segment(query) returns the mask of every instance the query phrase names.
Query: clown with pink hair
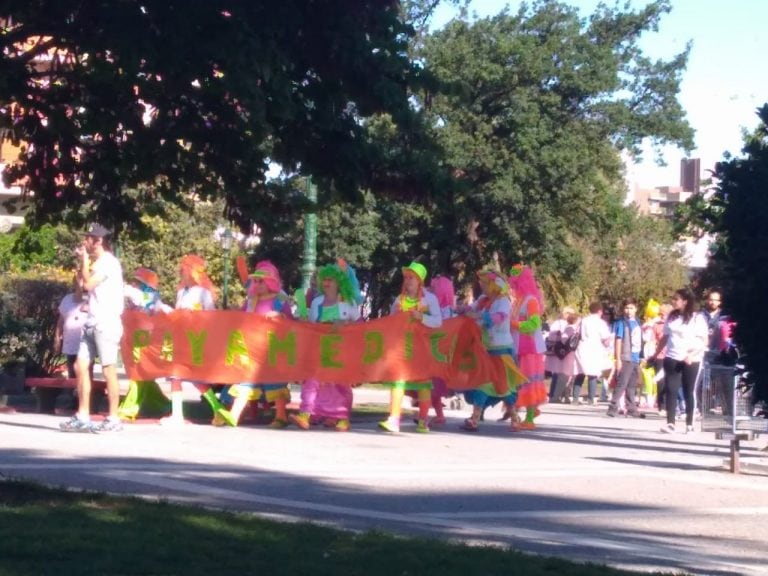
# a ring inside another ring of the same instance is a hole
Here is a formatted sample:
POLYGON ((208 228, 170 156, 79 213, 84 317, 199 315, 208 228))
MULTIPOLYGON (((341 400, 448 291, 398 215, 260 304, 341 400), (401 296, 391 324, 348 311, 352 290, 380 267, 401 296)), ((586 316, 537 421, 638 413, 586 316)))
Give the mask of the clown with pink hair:
MULTIPOLYGON (((243 310, 267 317, 292 317, 289 298, 282 290, 282 284, 279 272, 272 262, 265 260, 257 263, 255 270, 250 276, 247 285, 247 299, 243 310)), ((287 383, 267 383, 261 384, 241 383, 229 387, 229 394, 235 399, 228 415, 229 419, 214 421, 218 426, 227 423, 233 425, 237 424, 244 409, 250 401, 273 403, 275 407, 275 416, 269 427, 279 429, 288 426, 287 405, 290 400, 290 391, 287 383)))
MULTIPOLYGON (((436 297, 440 308, 442 319, 446 320, 456 315, 456 300, 453 282, 447 276, 437 275, 432 278, 429 285, 429 289, 436 297)), ((434 377, 432 380, 431 405, 435 412, 435 416, 429 423, 429 427, 442 425, 446 423, 443 404, 443 399, 454 395, 453 391, 448 389, 446 381, 442 378, 434 377)))
POLYGON ((532 270, 527 266, 518 263, 510 269, 509 284, 514 297, 514 301, 510 324, 515 342, 519 365, 528 380, 518 390, 516 406, 526 408, 526 418, 518 423, 513 420, 514 429, 530 430, 535 429, 535 419, 538 414, 538 406, 546 402, 548 391, 544 383, 545 343, 542 331, 542 315, 544 306, 543 299, 532 270))

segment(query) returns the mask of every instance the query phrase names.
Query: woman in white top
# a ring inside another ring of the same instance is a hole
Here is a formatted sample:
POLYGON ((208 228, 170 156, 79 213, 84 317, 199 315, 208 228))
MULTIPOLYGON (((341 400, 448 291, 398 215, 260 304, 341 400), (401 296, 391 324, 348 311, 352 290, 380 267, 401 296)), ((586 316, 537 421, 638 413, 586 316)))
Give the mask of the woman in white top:
POLYGON ((588 386, 588 402, 595 403, 597 379, 610 364, 609 357, 609 347, 612 341, 611 330, 602 315, 603 308, 599 302, 593 302, 588 309, 590 313, 581 320, 580 327, 580 342, 575 353, 575 370, 577 374, 573 383, 573 402, 580 402, 581 389, 586 376, 588 386))
POLYGON ((666 355, 663 362, 663 368, 665 377, 667 424, 660 430, 665 433, 675 432, 676 403, 678 390, 682 387, 684 393, 686 408, 686 432, 693 432, 694 390, 700 363, 707 348, 708 336, 708 327, 704 317, 695 312, 694 294, 688 289, 676 290, 673 300, 673 309, 666 321, 662 338, 657 344, 655 353, 647 361, 652 362, 666 345, 666 355))

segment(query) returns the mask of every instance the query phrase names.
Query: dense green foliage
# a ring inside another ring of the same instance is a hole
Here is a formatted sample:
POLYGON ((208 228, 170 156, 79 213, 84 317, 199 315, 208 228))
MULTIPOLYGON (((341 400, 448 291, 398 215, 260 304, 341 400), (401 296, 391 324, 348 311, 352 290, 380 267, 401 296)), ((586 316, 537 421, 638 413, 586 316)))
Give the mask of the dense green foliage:
POLYGON ((714 263, 723 273, 724 303, 726 310, 737 323, 736 338, 756 386, 758 398, 768 401, 768 356, 762 346, 768 315, 760 303, 768 290, 768 207, 766 192, 768 177, 768 103, 758 110, 761 124, 747 139, 743 151, 744 157, 726 159, 717 165, 715 176, 718 183, 714 195, 705 202, 703 222, 719 237, 715 246, 714 263))
POLYGON ((95 216, 110 226, 136 225, 157 199, 179 200, 193 190, 199 199, 225 198, 229 216, 243 226, 268 216, 259 199, 268 194, 265 174, 270 162, 278 162, 286 171, 310 174, 328 191, 337 190, 352 196, 369 181, 371 148, 360 120, 384 110, 402 121, 410 117, 406 86, 418 72, 407 57, 407 29, 400 19, 396 2, 375 0, 337 0, 319 3, 290 0, 256 2, 161 0, 96 3, 17 0, 3 3, 0 44, 0 127, 4 135, 25 146, 19 163, 6 169, 6 181, 24 178, 36 221, 67 219, 76 223, 95 216), (126 188, 142 190, 141 194, 124 194, 126 188))
POLYGON ((539 2, 512 15, 503 13, 471 24, 457 20, 427 40, 424 55, 429 68, 443 83, 446 91, 430 100, 435 132, 448 162, 458 175, 460 184, 441 205, 449 212, 439 219, 452 230, 441 250, 449 252, 448 261, 489 261, 498 253, 512 260, 522 259, 536 263, 544 270, 576 271, 578 259, 569 237, 573 235, 593 237, 608 222, 612 223, 624 196, 622 167, 616 151, 626 148, 634 151, 643 137, 690 146, 692 135, 676 97, 687 52, 668 62, 649 63, 636 47, 640 32, 654 28, 669 5, 659 1, 636 13, 601 9, 584 25, 575 9, 555 2, 539 2))
MULTIPOLYGON (((693 134, 676 99, 688 50, 665 61, 649 61, 637 45, 641 34, 653 30, 671 5, 661 0, 635 11, 601 7, 586 19, 566 4, 545 0, 474 22, 463 16, 434 33, 427 26, 438 0, 411 0, 402 3, 342 2, 308 6, 294 1, 243 6, 219 0, 181 10, 172 2, 123 3, 113 9, 91 6, 74 10, 75 3, 11 2, 5 9, 12 17, 0 40, 5 46, 38 32, 52 36, 30 54, 0 57, 0 102, 21 102, 31 90, 34 106, 22 109, 5 106, 0 122, 11 137, 33 143, 9 176, 27 175, 34 195, 34 222, 63 218, 73 224, 97 218, 120 229, 125 269, 145 264, 160 271, 165 299, 171 298, 179 256, 196 250, 208 259, 213 279, 221 286, 224 258, 210 236, 223 213, 244 230, 253 222, 261 228, 263 241, 250 259, 272 258, 292 289, 299 283, 306 174, 318 185, 318 263, 344 256, 357 267, 372 296, 373 314, 386 310, 400 283, 399 267, 417 258, 433 273, 451 274, 463 289, 471 286, 475 271, 489 264, 505 267, 518 259, 534 264, 553 307, 566 302, 584 307, 589 300, 660 295, 679 284, 683 268, 674 261, 674 241, 665 224, 644 218, 622 204, 625 192, 619 151, 635 151, 643 138, 690 147, 693 134), (59 82, 52 86, 31 85, 29 58, 54 45, 73 57, 54 71, 59 82), (136 96, 155 107, 151 122, 145 125, 136 96), (270 160, 284 168, 278 179, 264 176, 270 160), (159 48, 169 29, 173 41, 159 48)), ((7 267, 4 249, 0 240, 0 267, 7 267)), ((17 240, 14 254, 25 254, 17 240)))
POLYGON ((71 279, 66 278, 66 273, 50 270, 34 270, 16 274, 0 276, 0 329, 4 337, 15 335, 30 343, 24 350, 24 362, 28 376, 50 374, 59 361, 54 343, 54 336, 59 314, 58 307, 61 300, 71 289, 71 279), (33 339, 24 335, 33 334, 33 339))

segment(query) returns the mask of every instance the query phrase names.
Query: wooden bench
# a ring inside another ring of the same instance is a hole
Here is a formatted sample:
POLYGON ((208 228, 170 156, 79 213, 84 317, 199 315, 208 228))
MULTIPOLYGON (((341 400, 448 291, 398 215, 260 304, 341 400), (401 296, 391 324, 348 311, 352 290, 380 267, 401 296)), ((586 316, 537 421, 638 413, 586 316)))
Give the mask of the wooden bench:
MULTIPOLYGON (((29 377, 25 379, 25 386, 29 388, 34 389, 38 399, 38 412, 51 414, 55 413, 55 408, 56 400, 61 391, 67 389, 76 389, 77 385, 77 380, 73 378, 51 377, 29 377)), ((99 402, 103 399, 106 389, 106 382, 103 380, 92 380, 91 401, 91 406, 94 411, 99 402)))

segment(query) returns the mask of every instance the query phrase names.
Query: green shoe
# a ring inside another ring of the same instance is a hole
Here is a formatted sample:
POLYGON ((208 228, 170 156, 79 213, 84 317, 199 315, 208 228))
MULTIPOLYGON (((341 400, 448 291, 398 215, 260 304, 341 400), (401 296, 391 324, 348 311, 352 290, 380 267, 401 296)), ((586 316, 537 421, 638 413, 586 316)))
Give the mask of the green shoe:
POLYGON ((416 432, 421 433, 429 433, 430 430, 425 420, 418 420, 416 428, 416 432))
POLYGON ((350 430, 350 421, 347 419, 339 419, 336 424, 334 428, 336 431, 345 432, 350 430))

